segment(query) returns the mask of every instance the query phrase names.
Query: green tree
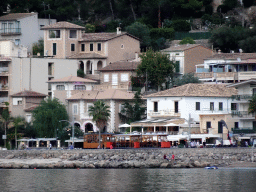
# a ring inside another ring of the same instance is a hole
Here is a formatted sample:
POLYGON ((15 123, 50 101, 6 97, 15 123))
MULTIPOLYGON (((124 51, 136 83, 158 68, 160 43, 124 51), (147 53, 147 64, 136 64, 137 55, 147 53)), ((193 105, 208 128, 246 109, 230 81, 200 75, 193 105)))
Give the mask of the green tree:
POLYGON ((103 130, 104 126, 106 126, 110 116, 110 112, 111 113, 109 109, 110 107, 103 102, 105 101, 99 100, 95 102, 94 101, 94 105, 89 107, 89 115, 93 117, 93 121, 96 122, 96 125, 99 129, 99 145, 101 148, 101 131, 103 130))
POLYGON ((54 99, 48 98, 47 101, 43 100, 38 107, 34 109, 32 113, 33 119, 33 125, 35 128, 37 132, 39 137, 47 137, 52 138, 56 137, 56 134, 57 128, 60 132, 63 128, 59 121, 62 120, 68 120, 68 116, 65 105, 61 104, 55 97, 54 99))
POLYGON ((178 78, 178 77, 174 79, 174 85, 179 86, 186 84, 193 83, 201 83, 201 82, 198 77, 195 77, 193 73, 186 73, 188 74, 184 74, 181 78, 178 78))
POLYGON ((142 41, 140 45, 142 47, 140 48, 145 48, 149 46, 150 46, 151 40, 150 35, 150 31, 148 27, 146 25, 139 22, 136 22, 131 25, 127 27, 126 28, 125 30, 132 35, 138 38, 142 41))
POLYGON ((83 70, 82 69, 78 69, 77 72, 77 77, 79 77, 84 78, 85 76, 85 74, 83 70))
POLYGON ((15 117, 13 118, 13 122, 15 130, 15 148, 17 149, 18 148, 17 143, 17 131, 20 126, 25 124, 25 119, 23 117, 19 116, 17 117, 15 117))
POLYGON ((256 96, 255 94, 249 102, 249 106, 248 111, 250 113, 255 113, 256 111, 256 96))
POLYGON ((255 53, 256 51, 256 45, 255 47, 256 41, 256 36, 252 36, 254 37, 249 37, 244 40, 239 41, 239 48, 240 48, 246 53, 255 53))
POLYGON ((154 52, 151 48, 144 53, 140 55, 141 59, 141 62, 137 69, 137 76, 147 77, 147 78, 151 85, 156 87, 161 88, 163 83, 169 83, 170 79, 172 79, 173 75, 174 67, 175 66, 168 56, 163 54, 159 52, 154 52))
POLYGON ((41 39, 39 39, 37 43, 34 43, 32 48, 33 50, 33 55, 37 55, 37 53, 40 53, 41 56, 44 56, 44 41, 41 37, 41 39))
POLYGON ((145 103, 142 99, 139 91, 135 93, 134 98, 133 100, 129 102, 127 100, 124 104, 124 106, 123 108, 119 114, 120 118, 126 123, 130 123, 129 124, 132 122, 141 120, 145 118, 146 118, 145 110, 146 111, 145 103))
POLYGON ((195 44, 195 42, 193 38, 189 37, 184 37, 186 38, 182 39, 182 42, 181 40, 179 44, 183 45, 184 44, 195 44))
POLYGON ((173 21, 172 22, 171 26, 175 31, 186 32, 187 32, 191 30, 190 26, 190 22, 189 24, 186 20, 175 20, 173 21))
POLYGON ((96 26, 89 23, 88 22, 85 26, 87 34, 88 33, 94 33, 96 28, 94 27, 96 26))
MULTIPOLYGON (((4 108, 1 116, 0 117, 1 117, 0 120, 3 122, 5 131, 5 135, 7 135, 7 126, 11 119, 10 113, 8 108, 9 104, 8 102, 5 102, 6 107, 4 108)), ((6 147, 6 138, 4 143, 5 149, 6 147)))

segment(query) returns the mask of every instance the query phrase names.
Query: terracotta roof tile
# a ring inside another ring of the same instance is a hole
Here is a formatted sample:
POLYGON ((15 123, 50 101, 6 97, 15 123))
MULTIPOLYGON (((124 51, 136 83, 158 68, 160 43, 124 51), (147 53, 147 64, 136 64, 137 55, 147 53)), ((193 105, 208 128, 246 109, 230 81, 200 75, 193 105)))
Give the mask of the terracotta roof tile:
POLYGON ((197 97, 230 97, 237 94, 237 90, 234 88, 229 88, 224 85, 218 84, 195 84, 192 83, 188 84, 173 88, 159 92, 150 95, 144 96, 147 97, 167 97, 178 96, 197 97))
POLYGON ((48 95, 44 94, 38 92, 26 90, 24 90, 24 91, 16 93, 17 94, 10 95, 13 97, 45 97, 48 95))
POLYGON ((96 83, 98 82, 90 79, 89 79, 78 77, 70 75, 70 76, 65 77, 60 79, 54 79, 46 82, 50 83, 65 82, 77 82, 92 83, 96 83))
POLYGON ((58 22, 47 26, 45 26, 41 28, 42 30, 51 29, 84 29, 86 28, 81 26, 68 22, 64 21, 60 21, 62 22, 58 22))
POLYGON ((207 47, 205 47, 200 44, 184 44, 186 45, 182 45, 172 46, 168 48, 161 50, 161 52, 177 51, 184 51, 188 49, 194 48, 196 47, 201 46, 205 48, 207 47))
POLYGON ((79 53, 72 55, 66 58, 73 59, 94 59, 92 58, 99 59, 104 59, 108 57, 95 53, 79 53))
POLYGON ((138 38, 129 34, 130 33, 122 32, 121 34, 117 34, 116 32, 112 33, 83 33, 82 38, 82 40, 79 40, 85 42, 89 41, 87 42, 96 41, 107 41, 124 35, 127 35, 138 40, 139 40, 138 38))
POLYGON ((233 59, 237 60, 237 58, 240 58, 241 60, 250 59, 256 59, 256 53, 219 53, 221 54, 216 54, 207 58, 206 59, 206 60, 215 59, 233 59))
POLYGON ((0 17, 0 21, 13 21, 18 19, 27 17, 35 15, 37 15, 37 13, 11 13, 0 17))
POLYGON ((129 99, 129 100, 134 98, 134 94, 130 92, 118 90, 116 89, 106 89, 108 90, 100 91, 80 91, 80 92, 73 95, 69 98, 66 100, 82 100, 80 99, 89 100, 96 100, 100 99, 104 100, 113 99, 125 100, 129 99))
POLYGON ((28 108, 24 109, 25 112, 31 112, 32 111, 40 105, 38 104, 39 105, 34 105, 28 108))
POLYGON ((132 71, 136 70, 138 66, 140 63, 141 62, 136 62, 132 61, 134 62, 124 61, 120 61, 112 63, 105 67, 99 70, 100 71, 104 71, 102 72, 107 71, 132 71))

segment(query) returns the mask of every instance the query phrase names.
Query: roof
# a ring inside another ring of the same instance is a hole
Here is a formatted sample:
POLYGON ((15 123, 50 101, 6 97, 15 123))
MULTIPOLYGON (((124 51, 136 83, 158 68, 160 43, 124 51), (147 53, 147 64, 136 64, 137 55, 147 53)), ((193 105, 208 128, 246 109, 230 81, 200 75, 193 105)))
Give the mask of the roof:
POLYGON ((48 95, 44 94, 38 92, 26 90, 19 92, 10 96, 15 97, 45 97, 48 95))
POLYGON ((12 21, 23 18, 28 17, 35 15, 37 15, 37 13, 10 13, 6 15, 0 17, 0 21, 12 21))
POLYGON ((150 95, 144 96, 147 97, 167 97, 178 96, 197 97, 230 97, 237 94, 237 90, 234 88, 228 88, 224 85, 220 84, 201 84, 189 83, 191 84, 187 84, 177 87, 173 88, 159 92, 150 95))
POLYGON ((186 44, 182 45, 172 46, 171 47, 161 50, 161 52, 168 52, 172 51, 170 52, 177 51, 183 51, 194 48, 199 46, 203 47, 207 49, 210 49, 206 47, 205 47, 200 44, 186 44))
POLYGON ((242 85, 242 86, 246 84, 252 83, 256 85, 256 79, 250 79, 248 80, 236 83, 229 85, 225 86, 228 87, 237 87, 242 85))
POLYGON ((77 82, 92 83, 96 83, 98 82, 90 79, 89 79, 78 77, 70 75, 70 76, 65 77, 60 79, 54 79, 46 82, 51 83, 66 82, 77 82))
POLYGON ((107 71, 131 71, 136 70, 138 66, 141 63, 139 62, 135 62, 123 61, 120 61, 112 63, 105 67, 99 70, 100 71, 104 71, 102 72, 107 71))
POLYGON ((108 90, 100 91, 81 91, 78 93, 74 95, 73 95, 69 98, 66 100, 79 100, 83 99, 87 100, 106 99, 119 99, 123 100, 132 99, 134 98, 134 94, 130 92, 118 90, 116 89, 106 89, 108 90))
POLYGON ((218 54, 214 54, 214 55, 207 58, 206 59, 206 60, 215 59, 233 59, 237 60, 237 58, 240 58, 241 60, 250 59, 256 59, 256 53, 216 53, 218 54))
POLYGON ((89 41, 87 42, 96 41, 107 41, 124 35, 127 35, 135 39, 139 40, 140 39, 126 32, 122 32, 121 34, 117 34, 116 32, 111 32, 113 33, 83 33, 82 38, 83 39, 79 41, 89 41))
POLYGON ((31 112, 32 111, 40 105, 34 105, 30 107, 24 109, 25 112, 31 112))
POLYGON ((73 59, 104 59, 108 57, 95 53, 78 53, 73 55, 72 55, 66 58, 73 59))
POLYGON ((41 28, 42 30, 51 29, 84 29, 86 28, 81 26, 68 22, 64 21, 60 21, 62 22, 58 22, 47 26, 45 26, 41 28))

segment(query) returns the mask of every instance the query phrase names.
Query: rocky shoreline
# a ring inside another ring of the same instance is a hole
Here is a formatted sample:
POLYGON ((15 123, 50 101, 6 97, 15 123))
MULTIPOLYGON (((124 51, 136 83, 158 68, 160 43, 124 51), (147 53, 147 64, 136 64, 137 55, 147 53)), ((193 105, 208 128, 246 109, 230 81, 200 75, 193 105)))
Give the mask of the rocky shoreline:
POLYGON ((249 148, 201 148, 197 149, 185 148, 178 148, 174 149, 118 149, 110 150, 106 149, 90 150, 26 150, 0 151, 0 168, 7 169, 54 169, 77 168, 93 169, 94 168, 203 168, 208 166, 227 167, 256 167, 256 153, 249 148), (175 160, 171 160, 172 153, 175 155, 175 160), (169 160, 163 158, 165 153, 170 160, 169 160))

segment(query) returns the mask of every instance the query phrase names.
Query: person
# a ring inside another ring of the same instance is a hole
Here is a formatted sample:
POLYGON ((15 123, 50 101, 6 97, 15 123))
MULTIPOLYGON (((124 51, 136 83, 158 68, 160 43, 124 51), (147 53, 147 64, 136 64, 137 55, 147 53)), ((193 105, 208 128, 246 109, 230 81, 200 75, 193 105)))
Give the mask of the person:
POLYGON ((74 143, 71 143, 70 148, 70 149, 74 149, 73 144, 74 143))
POLYGON ((113 145, 111 143, 110 148, 111 149, 113 149, 113 145))
POLYGON ((51 142, 49 145, 49 149, 51 150, 52 146, 51 142))
POLYGON ((248 147, 248 143, 249 142, 245 141, 245 146, 248 147))
POLYGON ((102 149, 105 149, 103 148, 105 147, 103 143, 102 149))

